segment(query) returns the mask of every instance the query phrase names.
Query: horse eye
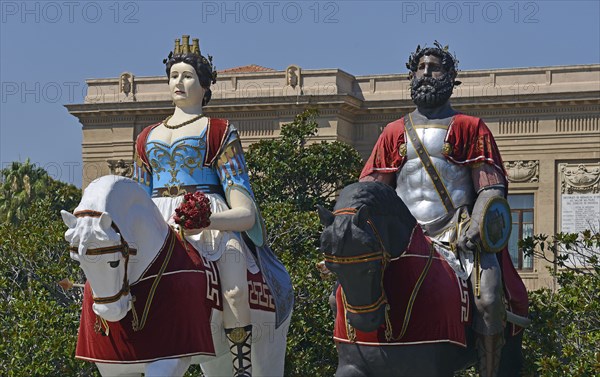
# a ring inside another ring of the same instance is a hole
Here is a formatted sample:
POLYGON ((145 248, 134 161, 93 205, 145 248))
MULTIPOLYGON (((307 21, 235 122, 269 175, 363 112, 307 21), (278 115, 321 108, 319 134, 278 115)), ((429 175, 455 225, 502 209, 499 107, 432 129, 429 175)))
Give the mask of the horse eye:
POLYGON ((118 259, 117 261, 113 261, 109 262, 110 267, 113 268, 117 268, 119 265, 120 261, 118 259))

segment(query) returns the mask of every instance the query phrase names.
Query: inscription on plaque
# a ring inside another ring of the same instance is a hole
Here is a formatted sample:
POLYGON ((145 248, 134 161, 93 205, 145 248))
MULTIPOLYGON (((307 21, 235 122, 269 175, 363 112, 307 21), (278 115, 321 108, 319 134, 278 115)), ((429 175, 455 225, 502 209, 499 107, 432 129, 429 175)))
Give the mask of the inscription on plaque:
POLYGON ((567 233, 576 233, 588 229, 599 231, 600 221, 600 194, 593 194, 571 195, 563 194, 561 197, 561 231, 567 233))

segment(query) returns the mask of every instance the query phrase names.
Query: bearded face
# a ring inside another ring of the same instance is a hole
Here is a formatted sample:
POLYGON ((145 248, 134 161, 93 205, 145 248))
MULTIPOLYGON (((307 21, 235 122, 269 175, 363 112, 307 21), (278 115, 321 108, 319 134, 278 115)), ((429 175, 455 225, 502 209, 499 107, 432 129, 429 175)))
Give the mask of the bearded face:
POLYGON ((411 83, 411 96, 414 102, 418 107, 427 108, 433 108, 438 107, 446 103, 452 94, 454 83, 454 75, 448 73, 444 67, 440 58, 435 55, 425 55, 420 58, 416 71, 413 72, 413 77, 411 83))
POLYGON ((413 101, 418 107, 431 108, 439 107, 449 100, 452 94, 454 83, 454 79, 450 74, 445 74, 439 78, 431 77, 413 77, 411 84, 411 97, 413 101))

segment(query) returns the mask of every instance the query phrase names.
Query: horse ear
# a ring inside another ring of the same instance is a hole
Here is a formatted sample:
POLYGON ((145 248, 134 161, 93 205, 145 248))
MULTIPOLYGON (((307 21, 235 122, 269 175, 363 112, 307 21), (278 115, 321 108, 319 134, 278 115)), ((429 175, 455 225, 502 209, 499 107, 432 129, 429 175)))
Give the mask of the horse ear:
POLYGON ((357 213, 353 216, 352 221, 355 226, 359 227, 363 224, 364 224, 369 220, 370 216, 369 210, 367 206, 363 205, 358 209, 357 213))
POLYGON ((111 216, 106 212, 105 212, 100 216, 100 220, 99 223, 102 230, 107 231, 111 228, 113 222, 111 216))
POLYGON ((77 217, 70 213, 64 210, 61 210, 61 216, 63 220, 63 221, 68 228, 71 229, 75 228, 77 221, 77 217))
POLYGON ((334 221, 335 216, 332 212, 320 205, 317 205, 318 214, 320 219, 321 224, 325 226, 326 227, 331 225, 334 221))

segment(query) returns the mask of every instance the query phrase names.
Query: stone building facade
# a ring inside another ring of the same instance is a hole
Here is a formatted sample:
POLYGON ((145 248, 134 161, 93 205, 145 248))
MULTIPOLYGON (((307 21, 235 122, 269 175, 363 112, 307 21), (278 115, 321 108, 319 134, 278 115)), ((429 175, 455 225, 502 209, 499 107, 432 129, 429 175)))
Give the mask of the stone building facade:
MULTIPOLYGON (((451 102, 458 111, 483 118, 494 134, 502 154, 510 181, 509 198, 513 212, 513 260, 528 288, 552 287, 554 283, 543 262, 522 256, 516 248, 516 239, 531 234, 552 234, 556 232, 581 228, 585 222, 600 225, 600 101, 600 65, 563 66, 465 71, 458 72, 462 85, 456 88, 451 102)), ((253 65, 219 71, 219 81, 214 85, 211 103, 204 109, 209 116, 228 118, 238 127, 245 147, 261 139, 278 137, 281 125, 290 122, 295 115, 307 107, 316 107, 320 112, 318 140, 339 140, 353 145, 364 158, 368 156, 383 127, 413 109, 407 74, 354 76, 340 69, 302 69, 296 65, 280 71, 253 65)), ((84 103, 67 105, 69 112, 78 118, 83 127, 83 187, 98 176, 108 174, 130 175, 135 137, 146 126, 164 119, 173 109, 165 76, 138 77, 129 71, 116 78, 87 80, 88 89, 84 103)))

